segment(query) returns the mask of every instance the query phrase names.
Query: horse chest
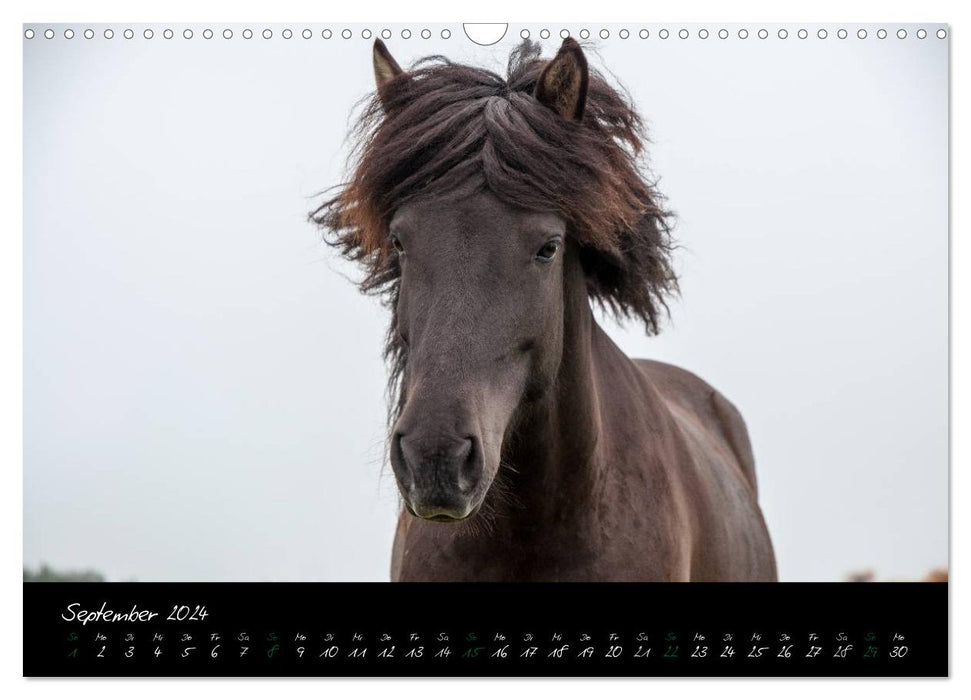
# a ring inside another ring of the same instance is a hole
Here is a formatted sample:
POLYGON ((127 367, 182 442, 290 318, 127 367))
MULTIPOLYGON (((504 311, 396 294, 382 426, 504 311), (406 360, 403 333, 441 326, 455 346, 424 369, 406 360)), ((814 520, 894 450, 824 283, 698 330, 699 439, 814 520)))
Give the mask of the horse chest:
POLYGON ((685 570, 683 554, 674 551, 671 540, 660 533, 668 532, 646 511, 636 518, 624 518, 620 512, 604 521, 586 522, 582 525, 564 523, 555 528, 516 528, 477 534, 447 532, 451 526, 413 522, 403 533, 399 528, 399 538, 395 546, 401 558, 393 579, 403 581, 608 581, 683 580, 685 570))

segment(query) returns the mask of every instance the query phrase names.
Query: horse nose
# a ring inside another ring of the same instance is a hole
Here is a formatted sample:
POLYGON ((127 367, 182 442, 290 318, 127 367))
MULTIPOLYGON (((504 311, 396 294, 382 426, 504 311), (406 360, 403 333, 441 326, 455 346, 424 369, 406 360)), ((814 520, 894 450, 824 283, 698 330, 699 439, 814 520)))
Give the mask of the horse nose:
POLYGON ((410 433, 406 434, 398 433, 396 437, 392 463, 397 469, 406 497, 415 514, 425 518, 459 519, 467 515, 469 496, 479 482, 483 468, 481 450, 476 447, 477 440, 473 437, 435 436, 410 433))
POLYGON ((475 448, 475 441, 473 437, 456 438, 450 437, 430 438, 413 435, 399 435, 398 442, 402 458, 411 478, 417 482, 427 482, 447 489, 454 486, 463 492, 470 490, 476 483, 480 467, 475 448))

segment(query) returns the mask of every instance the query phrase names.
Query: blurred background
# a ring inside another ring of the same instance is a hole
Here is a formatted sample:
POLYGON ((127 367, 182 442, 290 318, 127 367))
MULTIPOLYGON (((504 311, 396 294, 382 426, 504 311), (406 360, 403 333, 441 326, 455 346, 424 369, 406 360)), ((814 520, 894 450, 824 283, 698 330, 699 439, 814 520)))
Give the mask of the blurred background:
MULTIPOLYGON (((119 24, 84 39, 82 25, 54 25, 55 39, 24 40, 24 580, 70 578, 153 581, 311 581, 386 580, 398 498, 391 470, 384 468, 385 369, 380 358, 386 311, 351 284, 360 274, 326 247, 306 218, 320 191, 341 181, 351 108, 372 89, 371 40, 385 26, 329 26, 269 26, 218 25, 208 40, 199 25, 165 40, 162 26, 134 25, 130 41, 119 24)), ((754 444, 762 505, 775 545, 783 581, 921 579, 948 560, 948 41, 936 38, 936 24, 879 39, 877 25, 839 40, 839 26, 790 26, 766 25, 768 39, 756 38, 758 27, 725 25, 728 38, 675 35, 661 40, 658 26, 513 25, 497 46, 476 46, 452 25, 389 25, 389 48, 402 65, 433 53, 503 71, 509 51, 526 31, 552 56, 562 31, 591 30, 587 56, 629 90, 651 131, 650 164, 677 215, 682 292, 660 337, 603 319, 608 332, 629 354, 683 365, 722 390, 743 412, 754 444)))

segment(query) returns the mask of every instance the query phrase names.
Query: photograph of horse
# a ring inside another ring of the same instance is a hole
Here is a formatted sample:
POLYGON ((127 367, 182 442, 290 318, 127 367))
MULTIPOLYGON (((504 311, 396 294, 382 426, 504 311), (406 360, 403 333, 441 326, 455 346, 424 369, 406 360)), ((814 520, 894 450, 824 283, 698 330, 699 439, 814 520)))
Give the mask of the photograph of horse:
POLYGON ((641 160, 645 141, 641 117, 624 93, 588 65, 582 46, 568 37, 552 60, 541 59, 538 45, 525 40, 510 55, 507 76, 430 56, 404 71, 379 39, 372 49, 377 88, 352 134, 356 149, 347 181, 310 215, 331 245, 364 268, 361 290, 381 297, 392 314, 385 352, 390 368, 389 458, 403 502, 391 558, 392 581, 775 581, 778 575, 771 540, 759 506, 753 449, 741 414, 728 399, 697 376, 674 365, 627 357, 595 321, 594 306, 642 323, 650 335, 657 332, 678 285, 672 259, 671 216, 641 160))

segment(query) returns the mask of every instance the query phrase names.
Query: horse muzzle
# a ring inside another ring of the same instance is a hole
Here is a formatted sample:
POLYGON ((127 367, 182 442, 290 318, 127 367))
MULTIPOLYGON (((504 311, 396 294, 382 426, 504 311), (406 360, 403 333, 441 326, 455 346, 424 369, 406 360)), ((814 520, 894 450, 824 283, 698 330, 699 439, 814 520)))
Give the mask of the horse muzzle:
POLYGON ((454 522, 464 520, 474 514, 479 504, 476 497, 482 479, 484 462, 480 441, 474 436, 462 437, 397 433, 394 438, 391 457, 392 465, 408 511, 417 517, 438 522, 454 522))

